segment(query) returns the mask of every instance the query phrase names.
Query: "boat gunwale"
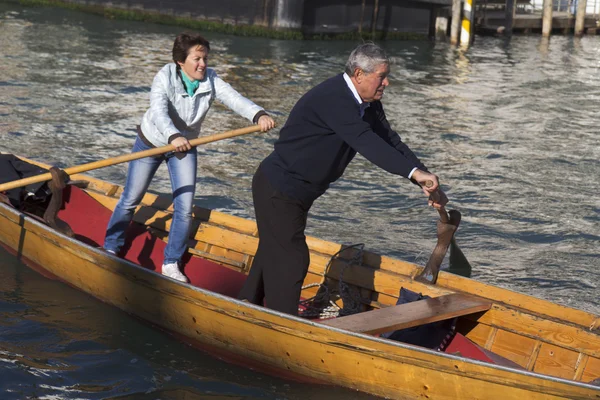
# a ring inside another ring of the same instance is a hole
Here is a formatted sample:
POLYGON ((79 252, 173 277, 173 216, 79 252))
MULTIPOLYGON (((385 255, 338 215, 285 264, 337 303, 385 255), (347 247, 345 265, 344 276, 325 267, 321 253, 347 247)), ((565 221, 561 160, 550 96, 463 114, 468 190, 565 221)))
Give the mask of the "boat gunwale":
MULTIPOLYGON (((436 287, 434 291, 442 290, 451 293, 459 291, 486 298, 491 300, 496 304, 519 311, 523 311, 527 314, 587 331, 593 334, 600 334, 600 315, 523 293, 497 285, 488 284, 471 278, 460 276, 441 270, 436 287), (488 289, 497 290, 517 297, 514 303, 488 297, 483 293, 488 289), (556 309, 554 313, 545 313, 527 307, 528 302, 547 304, 556 309), (462 282, 476 286, 472 291, 466 291, 457 285, 462 282), (557 314, 568 315, 570 319, 563 319, 557 314), (588 320, 584 324, 581 320, 588 320)), ((373 270, 393 274, 410 279, 424 268, 419 265, 376 253, 366 251, 390 262, 398 261, 411 267, 412 273, 404 273, 388 268, 374 268, 367 265, 362 266, 373 270)), ((71 175, 73 179, 86 180, 95 186, 110 185, 116 188, 115 192, 124 187, 120 184, 81 173, 71 175)), ((333 245, 338 250, 343 250, 343 245, 315 237, 307 236, 307 242, 313 241, 326 247, 333 245)), ((216 223, 209 220, 200 220, 200 222, 257 238, 254 234, 234 229, 230 226, 216 223)), ((250 221, 245 218, 198 206, 193 206, 208 212, 245 222, 250 221)), ((14 155, 22 160, 46 169, 52 167, 45 162, 33 160, 22 156, 14 155)), ((96 189, 87 189, 108 198, 115 199, 114 192, 111 196, 96 189)), ((141 204, 166 213, 172 213, 168 208, 160 209, 144 203, 145 196, 141 204)), ((311 248, 310 251, 323 256, 332 256, 332 254, 316 250, 311 248)), ((147 193, 159 199, 162 194, 147 193)), ((0 151, 0 154, 11 154, 5 153, 0 151)), ((381 294, 389 296, 386 292, 381 294)), ((375 289, 370 289, 378 293, 375 289)))
MULTIPOLYGON (((0 203, 0 208, 7 210, 22 223, 17 223, 25 230, 56 245, 56 241, 51 240, 45 235, 41 235, 25 227, 25 221, 37 227, 45 234, 57 236, 74 246, 82 248, 117 262, 113 265, 123 265, 143 273, 148 273, 155 277, 200 294, 210 299, 214 298, 238 306, 246 307, 258 313, 263 313, 280 320, 292 322, 299 322, 304 326, 332 332, 343 336, 351 337, 393 348, 399 348, 405 351, 425 354, 488 369, 492 372, 496 370, 531 378, 587 389, 600 390, 598 386, 583 382, 490 363, 463 357, 373 336, 331 327, 299 317, 286 314, 227 296, 169 278, 159 273, 107 252, 65 235, 55 230, 32 217, 15 209, 8 205, 0 203)), ((474 379, 498 383, 497 377, 493 373, 475 376, 472 371, 436 368, 430 365, 429 361, 405 355, 391 354, 383 349, 370 349, 363 346, 355 345, 350 346, 334 342, 326 342, 331 346, 348 349, 367 354, 371 352, 376 352, 377 356, 393 362, 400 362, 474 379), (392 356, 394 356, 403 358, 400 361, 392 356)), ((547 393, 544 388, 534 383, 520 382, 519 387, 542 393, 547 393)), ((270 327, 281 333, 303 338, 303 336, 295 334, 294 330, 284 324, 278 324, 281 329, 270 327)), ((166 292, 185 301, 212 311, 201 301, 166 292)), ((94 265, 127 279, 130 279, 104 263, 94 263, 94 265)), ((243 319, 227 313, 228 317, 235 318, 254 325, 253 319, 262 320, 258 318, 243 319)), ((103 301, 102 299, 77 287, 58 277, 63 282, 94 297, 96 300, 103 301)), ((136 315, 114 304, 109 303, 121 311, 131 315, 136 315)), ((157 289, 143 281, 136 282, 153 290, 157 289)), ((160 324, 135 316, 146 322, 160 326, 160 324)), ((46 269, 43 265, 39 264, 45 271, 52 272, 46 269)), ((305 334, 315 334, 306 330, 305 334)), ((62 249, 73 253, 69 248, 62 249)), ((82 259, 81 254, 74 255, 82 259)), ((35 262, 27 257, 22 255, 26 259, 35 262)), ((3 218, 8 217, 0 213, 3 218)))
MULTIPOLYGON (((497 285, 487 283, 468 277, 459 276, 440 269, 440 274, 435 288, 428 287, 434 291, 444 291, 448 293, 463 292, 482 297, 492 300, 497 305, 501 305, 531 315, 593 333, 600 328, 600 316, 591 312, 575 308, 497 285), (570 316, 573 312, 580 314, 580 318, 589 318, 588 324, 568 319, 563 319, 553 314, 536 311, 527 308, 526 303, 531 301, 546 303, 561 309, 556 311, 560 311, 570 316), (491 288, 502 292, 513 295, 519 298, 515 304, 509 302, 488 297, 479 293, 491 288), (472 291, 464 291, 456 285, 464 282, 465 285, 472 284, 479 287, 472 291)), ((389 262, 397 261, 412 266, 412 273, 404 273, 388 268, 377 268, 363 263, 362 267, 373 271, 393 274, 405 278, 411 279, 423 269, 423 267, 413 263, 365 250, 366 253, 378 256, 389 262)), ((312 241, 324 244, 339 246, 339 250, 345 250, 341 244, 313 237, 307 236, 310 252, 320 256, 333 257, 330 253, 311 248, 310 243, 312 241)), ((208 220, 197 219, 201 223, 251 237, 257 238, 248 232, 233 227, 208 220)), ((122 187, 122 185, 81 174, 73 176, 83 179, 87 179, 95 185, 102 183, 122 187)), ((243 221, 248 221, 248 219, 199 206, 194 206, 203 210, 243 221)), ((172 210, 159 208, 142 201, 140 206, 149 208, 172 215, 172 210)), ((95 188, 85 190, 90 191, 97 195, 115 199, 114 195, 108 195, 95 188)), ((308 271, 313 274, 322 275, 321 271, 308 271)), ((163 194, 150 193, 158 198, 163 194)), ((378 293, 375 289, 368 289, 378 293)), ((346 261, 345 257, 339 260, 346 261)), ((380 293, 389 296, 387 293, 380 293)))

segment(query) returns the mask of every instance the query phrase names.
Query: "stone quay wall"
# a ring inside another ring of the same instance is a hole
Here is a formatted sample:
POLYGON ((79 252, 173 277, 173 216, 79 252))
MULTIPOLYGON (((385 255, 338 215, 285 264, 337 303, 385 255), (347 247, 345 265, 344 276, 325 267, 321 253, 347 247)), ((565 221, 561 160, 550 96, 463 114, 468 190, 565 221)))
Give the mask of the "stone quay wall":
POLYGON ((441 7, 432 0, 418 0, 408 1, 380 0, 376 9, 374 0, 349 0, 342 2, 338 0, 112 0, 26 0, 22 2, 64 5, 72 5, 82 10, 97 9, 120 11, 132 16, 136 14, 153 15, 159 23, 161 17, 182 20, 196 21, 200 23, 227 25, 237 27, 245 26, 262 28, 263 30, 296 32, 302 35, 337 35, 362 31, 367 34, 373 31, 373 22, 375 22, 375 30, 384 35, 400 33, 428 34, 433 7, 441 7))

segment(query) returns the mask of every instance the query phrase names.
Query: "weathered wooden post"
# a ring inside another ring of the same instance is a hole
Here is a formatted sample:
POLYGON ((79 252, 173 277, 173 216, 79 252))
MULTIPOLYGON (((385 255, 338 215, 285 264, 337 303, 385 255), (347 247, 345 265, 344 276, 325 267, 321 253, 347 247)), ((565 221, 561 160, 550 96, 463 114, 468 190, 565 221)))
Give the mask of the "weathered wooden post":
POLYGON ((445 40, 448 32, 448 24, 449 20, 448 15, 443 8, 438 7, 434 7, 430 9, 430 18, 429 33, 430 37, 436 40, 445 40))
POLYGON ((270 4, 269 4, 271 0, 263 0, 263 24, 268 27, 270 25, 270 21, 269 14, 270 4))
POLYGON ((505 15, 505 28, 504 32, 510 35, 512 33, 514 25, 514 18, 516 10, 516 0, 506 0, 505 15))
POLYGON ((454 45, 458 44, 460 28, 461 24, 462 2, 461 0, 453 0, 452 7, 451 27, 450 40, 451 44, 454 45))
POLYGON ((544 0, 543 4, 542 27, 542 37, 549 37, 551 33, 552 29, 553 7, 553 0, 544 0))
MULTIPOLYGON (((573 17, 572 8, 573 0, 568 0, 567 9, 566 7, 567 17, 567 21, 566 26, 563 30, 563 33, 566 35, 570 33, 573 28, 572 25, 572 21, 573 17)), ((560 7, 560 3, 559 1, 559 5, 560 7)))
POLYGON ((362 33, 362 28, 364 20, 365 5, 366 1, 367 0, 362 0, 360 16, 360 20, 358 28, 358 32, 359 34, 362 33))
POLYGON ((578 0, 577 2, 576 17, 574 35, 579 37, 584 34, 585 26, 585 17, 587 4, 587 0, 578 0))
POLYGON ((468 46, 472 44, 473 40, 474 26, 475 4, 475 0, 464 0, 463 6, 462 27, 461 26, 460 44, 463 46, 468 46))
POLYGON ((379 10, 379 0, 374 0, 374 6, 372 20, 372 38, 375 39, 376 28, 379 10))
POLYGON ((428 37, 431 39, 435 38, 436 34, 436 23, 438 11, 435 7, 431 7, 429 10, 429 18, 428 33, 428 37))

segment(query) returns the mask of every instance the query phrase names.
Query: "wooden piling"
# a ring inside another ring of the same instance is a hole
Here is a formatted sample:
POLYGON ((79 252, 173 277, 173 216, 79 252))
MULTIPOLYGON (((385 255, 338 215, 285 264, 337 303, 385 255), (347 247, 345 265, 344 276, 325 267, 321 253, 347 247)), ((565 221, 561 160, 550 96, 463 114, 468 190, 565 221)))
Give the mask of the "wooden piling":
POLYGON ((362 0, 360 18, 360 20, 358 28, 358 32, 361 33, 362 33, 362 28, 364 20, 365 5, 366 1, 367 0, 362 0))
POLYGON ((448 15, 443 9, 437 8, 431 11, 434 16, 435 16, 435 20, 433 21, 434 25, 435 37, 436 40, 446 40, 448 32, 448 24, 449 20, 448 15))
POLYGON ((578 0, 577 5, 575 26, 574 35, 579 37, 584 34, 585 26, 585 17, 587 4, 587 0, 578 0))
POLYGON ((461 0, 453 0, 452 7, 451 27, 450 40, 451 44, 454 45, 458 44, 461 22, 462 4, 461 0))
POLYGON ((473 38, 474 19, 475 9, 475 0, 464 0, 463 5, 463 11, 461 28, 460 43, 463 46, 468 46, 472 44, 473 38))
POLYGON ((436 35, 436 22, 438 14, 438 9, 434 8, 430 8, 429 11, 430 11, 429 18, 428 35, 430 39, 434 39, 436 35))
POLYGON ((376 31, 377 21, 379 10, 379 0, 374 0, 374 4, 372 24, 372 38, 375 39, 375 35, 376 31))
POLYGON ((552 29, 553 7, 553 0, 544 0, 543 4, 542 27, 542 37, 549 37, 551 33, 552 29))
POLYGON ((430 9, 429 28, 429 38, 436 40, 446 40, 448 32, 448 13, 443 9, 439 7, 433 7, 430 9))
POLYGON ((270 8, 270 0, 264 0, 263 3, 263 22, 264 26, 269 26, 270 24, 269 12, 268 12, 270 8))
POLYGON ((504 32, 510 35, 512 33, 514 25, 514 18, 516 10, 516 0, 506 0, 505 13, 505 27, 504 32))

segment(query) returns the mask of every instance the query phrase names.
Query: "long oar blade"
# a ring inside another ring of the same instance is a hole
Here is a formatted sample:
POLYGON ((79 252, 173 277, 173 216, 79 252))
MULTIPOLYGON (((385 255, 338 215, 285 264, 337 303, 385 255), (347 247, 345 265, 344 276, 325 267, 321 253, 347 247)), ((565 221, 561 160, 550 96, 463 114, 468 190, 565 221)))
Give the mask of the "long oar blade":
POLYGON ((472 268, 469 262, 462 251, 457 244, 454 237, 453 237, 450 244, 449 267, 447 271, 460 276, 467 277, 471 277, 472 268))
POLYGON ((445 257, 449 247, 453 241, 453 236, 460 224, 461 216, 459 212, 455 210, 451 210, 449 214, 446 211, 443 207, 438 210, 440 214, 440 219, 437 223, 437 243, 425 267, 414 279, 424 283, 435 284, 439 273, 442 262, 445 257))
MULTIPOLYGON (((449 247, 450 252, 449 259, 449 267, 447 271, 462 276, 467 277, 471 276, 472 267, 455 241, 454 235, 461 221, 461 215, 459 211, 455 210, 446 211, 445 207, 440 207, 438 211, 440 218, 437 231, 438 239, 436 246, 425 267, 414 279, 424 283, 435 284, 438 276, 441 264, 449 247)), ((431 194, 431 198, 439 203, 439 194, 437 191, 431 194)), ((427 180, 426 187, 433 187, 433 182, 427 180)))
MULTIPOLYGON (((167 153, 175 150, 174 145, 169 145, 110 158, 64 169, 65 172, 70 175, 89 171, 138 159, 167 153)), ((190 140, 191 146, 196 146, 230 138, 260 131, 261 127, 257 125, 247 127, 190 140)), ((52 175, 49 173, 42 174, 2 184, 0 184, 0 192, 40 182, 48 181, 52 179, 52 175)))

